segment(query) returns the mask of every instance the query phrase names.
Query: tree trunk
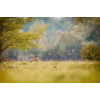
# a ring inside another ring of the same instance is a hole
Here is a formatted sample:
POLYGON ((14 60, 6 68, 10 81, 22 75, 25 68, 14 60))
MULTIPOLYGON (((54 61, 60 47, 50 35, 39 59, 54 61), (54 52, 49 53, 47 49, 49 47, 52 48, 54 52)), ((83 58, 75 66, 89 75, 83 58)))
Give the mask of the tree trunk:
POLYGON ((2 58, 3 51, 4 51, 9 47, 2 48, 3 46, 1 42, 0 45, 0 63, 1 63, 3 59, 2 58))
POLYGON ((2 48, 2 44, 0 42, 0 64, 2 60, 2 54, 3 52, 2 48))
POLYGON ((2 61, 2 51, 0 49, 0 64, 2 61))

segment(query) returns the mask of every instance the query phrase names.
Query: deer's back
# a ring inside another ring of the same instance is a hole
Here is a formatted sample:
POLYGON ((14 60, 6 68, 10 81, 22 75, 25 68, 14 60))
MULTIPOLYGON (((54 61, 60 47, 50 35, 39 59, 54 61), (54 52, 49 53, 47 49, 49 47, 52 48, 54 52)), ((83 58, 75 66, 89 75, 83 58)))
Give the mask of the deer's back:
POLYGON ((35 58, 32 58, 29 60, 33 61, 37 61, 39 59, 35 58))

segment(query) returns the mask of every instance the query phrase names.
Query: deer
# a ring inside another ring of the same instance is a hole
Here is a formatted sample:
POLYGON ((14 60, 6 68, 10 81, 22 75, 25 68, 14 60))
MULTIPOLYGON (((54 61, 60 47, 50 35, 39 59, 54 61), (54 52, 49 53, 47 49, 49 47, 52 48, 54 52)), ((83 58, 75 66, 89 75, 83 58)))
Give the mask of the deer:
POLYGON ((38 60, 40 56, 39 53, 37 57, 38 58, 30 58, 30 62, 34 61, 38 62, 38 60))

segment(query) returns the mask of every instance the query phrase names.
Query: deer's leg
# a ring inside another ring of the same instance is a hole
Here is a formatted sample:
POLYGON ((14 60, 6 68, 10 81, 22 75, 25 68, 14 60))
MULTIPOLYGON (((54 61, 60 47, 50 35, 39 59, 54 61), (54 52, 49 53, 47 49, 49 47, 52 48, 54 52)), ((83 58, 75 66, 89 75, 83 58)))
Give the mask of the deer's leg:
POLYGON ((38 59, 36 62, 38 63, 38 59))

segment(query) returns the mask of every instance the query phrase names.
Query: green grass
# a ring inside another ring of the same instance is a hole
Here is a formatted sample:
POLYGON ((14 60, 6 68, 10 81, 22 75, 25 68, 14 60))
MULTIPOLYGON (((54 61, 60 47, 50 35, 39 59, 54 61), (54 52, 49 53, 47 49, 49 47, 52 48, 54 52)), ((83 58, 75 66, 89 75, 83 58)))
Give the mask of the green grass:
POLYGON ((4 62, 0 64, 0 83, 99 83, 100 81, 100 62, 96 62, 78 61, 77 62, 71 61, 64 61, 60 62, 48 61, 49 62, 45 61, 43 62, 41 61, 37 62, 39 63, 33 62, 7 62, 9 63, 4 62))

